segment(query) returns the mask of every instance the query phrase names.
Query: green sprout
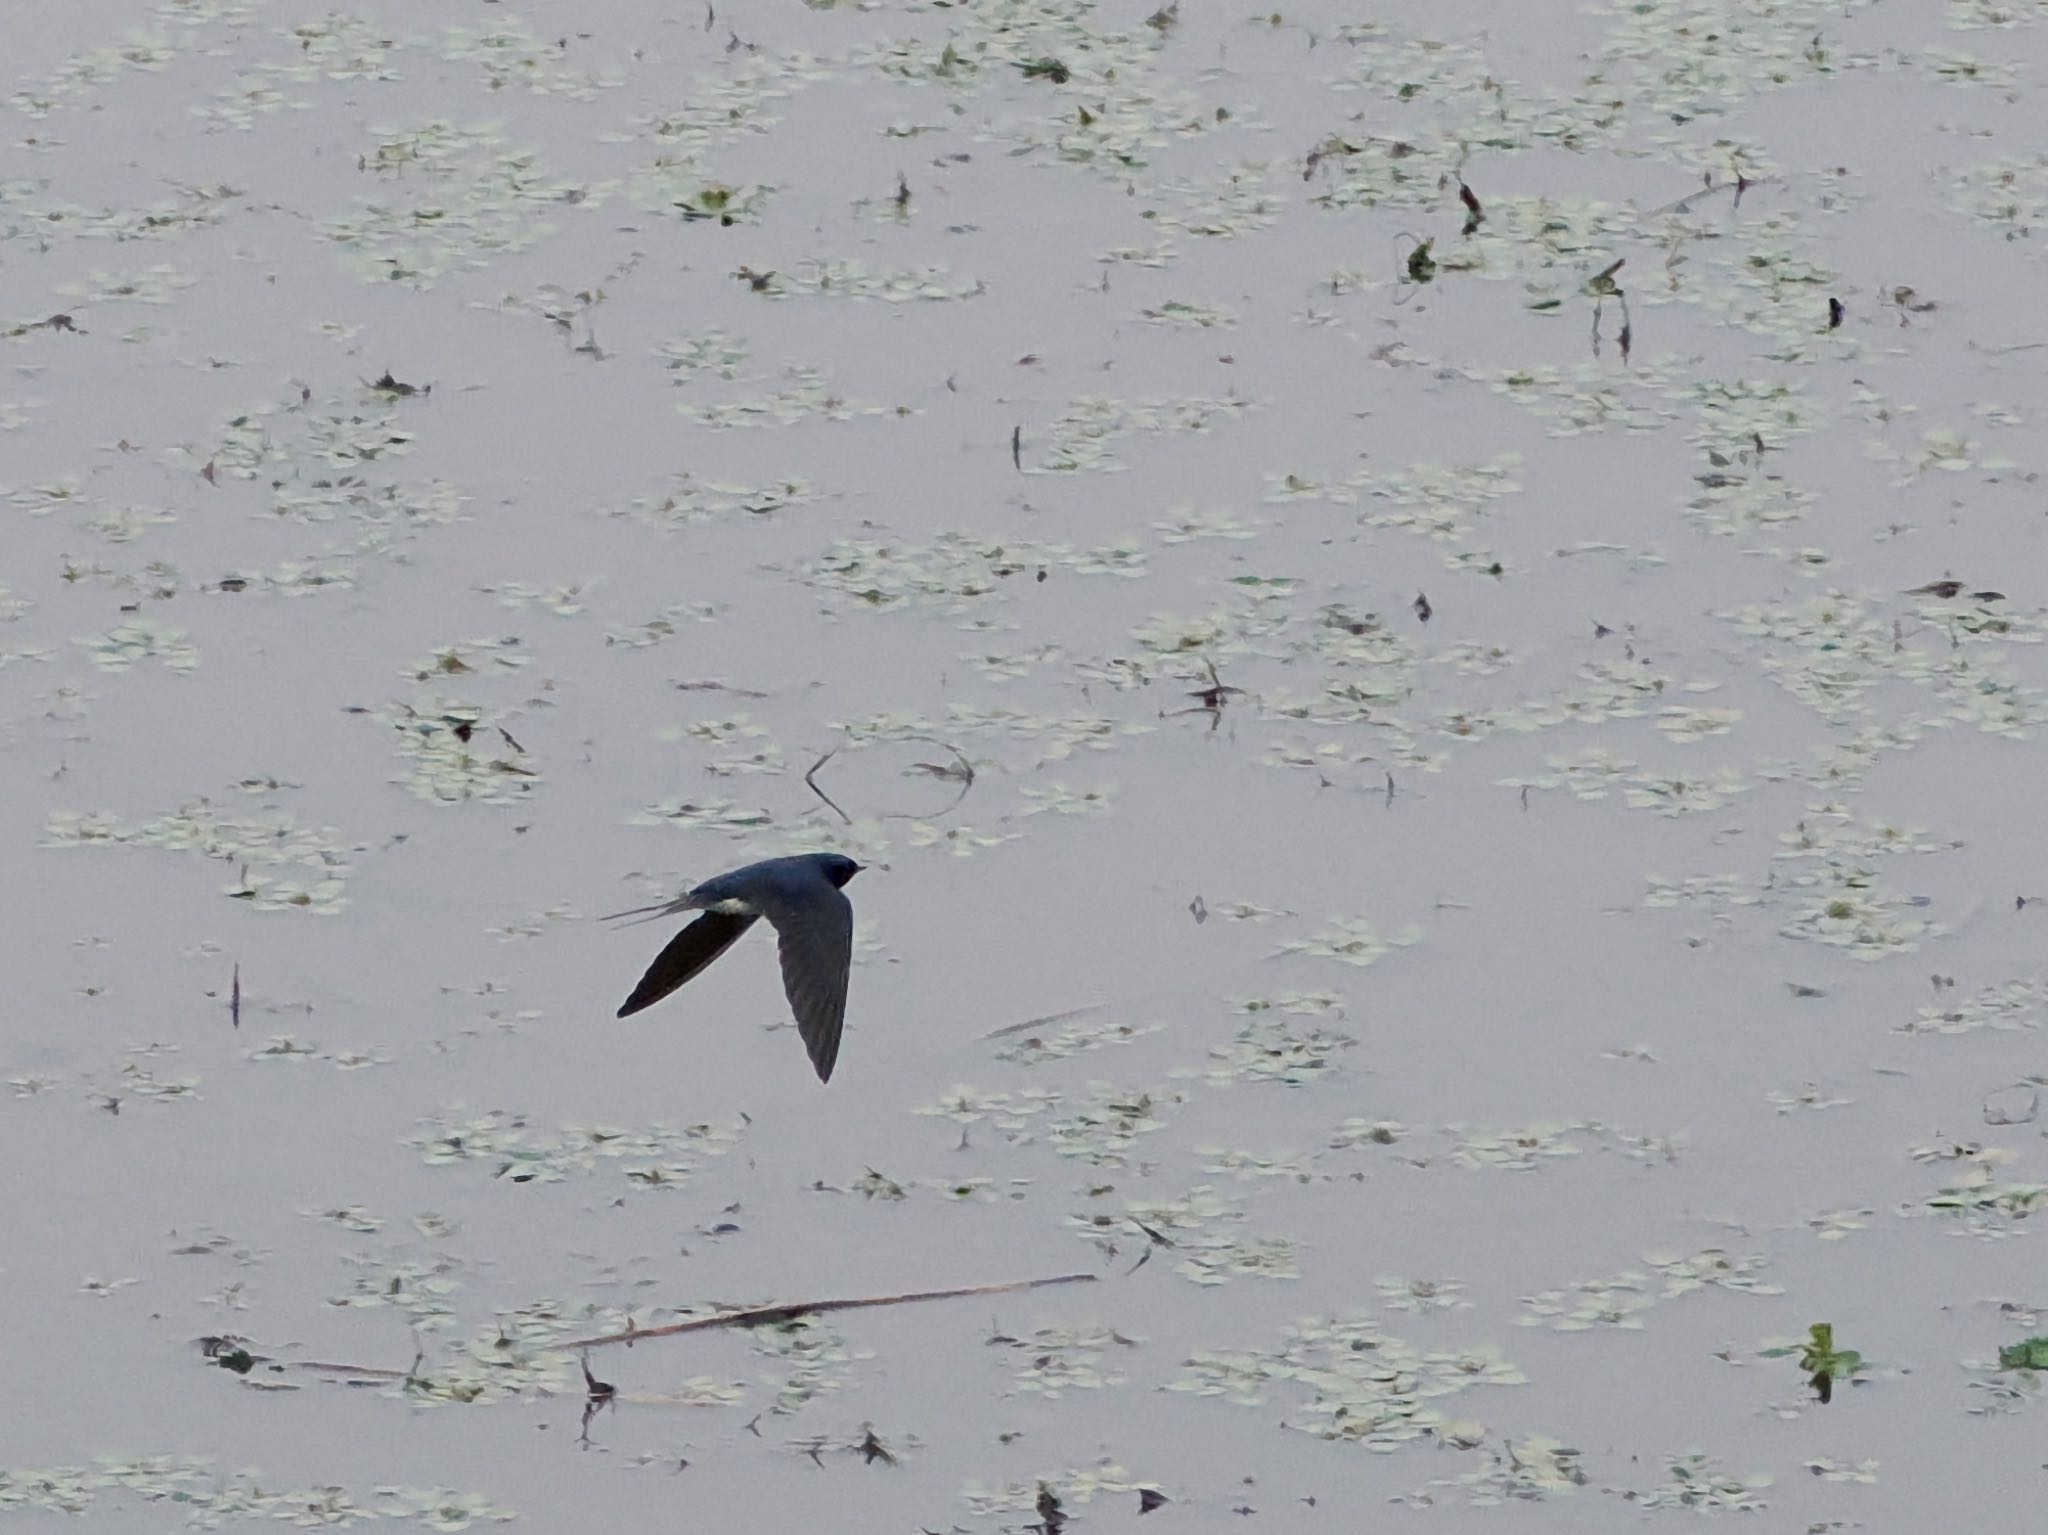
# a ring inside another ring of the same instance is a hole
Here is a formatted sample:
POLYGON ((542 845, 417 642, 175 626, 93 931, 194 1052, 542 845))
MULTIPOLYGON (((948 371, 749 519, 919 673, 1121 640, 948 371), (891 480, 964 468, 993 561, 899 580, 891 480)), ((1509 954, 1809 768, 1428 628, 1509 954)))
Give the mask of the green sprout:
POLYGON ((1404 265, 1407 281, 1417 284, 1425 284, 1433 280, 1437 272, 1437 264, 1432 253, 1434 239, 1419 241, 1405 259, 1404 265))
POLYGON ((1801 1370, 1807 1373, 1811 1387, 1822 1404, 1830 1402, 1835 1380, 1851 1380, 1863 1367, 1863 1356, 1856 1351, 1835 1349, 1831 1323, 1816 1323, 1809 1328, 1809 1341, 1802 1345, 1789 1345, 1763 1350, 1764 1357, 1786 1357, 1797 1351, 1801 1370))

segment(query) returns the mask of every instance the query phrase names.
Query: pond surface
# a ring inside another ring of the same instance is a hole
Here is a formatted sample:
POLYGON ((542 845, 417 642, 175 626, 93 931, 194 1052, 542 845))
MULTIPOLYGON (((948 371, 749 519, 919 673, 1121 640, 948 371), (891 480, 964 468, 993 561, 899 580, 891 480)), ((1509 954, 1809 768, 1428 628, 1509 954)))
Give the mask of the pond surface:
POLYGON ((1657 0, 1570 9, 1454 1, 1407 14, 1031 3, 343 5, 77 0, 17 17, 0 98, 0 842, 10 879, 0 1064, 9 1373, 0 1508, 24 1527, 328 1526, 915 1530, 1443 1528, 1615 1531, 1763 1510, 1772 1529, 2015 1529, 2040 1473, 2042 1067, 2048 497, 2043 494, 2048 3, 1657 0), (861 858, 849 1033, 829 1087, 807 1069, 764 930, 656 1010, 612 1014, 672 928, 598 924, 752 858, 817 848, 861 858), (1070 1277, 1070 1282, 567 1346, 740 1309, 1070 1277))

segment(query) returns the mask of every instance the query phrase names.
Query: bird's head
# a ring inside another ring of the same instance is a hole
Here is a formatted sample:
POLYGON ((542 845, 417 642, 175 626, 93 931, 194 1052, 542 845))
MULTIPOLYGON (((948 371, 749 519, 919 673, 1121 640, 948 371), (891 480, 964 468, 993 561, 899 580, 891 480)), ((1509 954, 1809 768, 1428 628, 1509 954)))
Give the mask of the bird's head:
POLYGON ((832 853, 819 855, 819 867, 834 886, 843 888, 864 866, 843 854, 832 853))

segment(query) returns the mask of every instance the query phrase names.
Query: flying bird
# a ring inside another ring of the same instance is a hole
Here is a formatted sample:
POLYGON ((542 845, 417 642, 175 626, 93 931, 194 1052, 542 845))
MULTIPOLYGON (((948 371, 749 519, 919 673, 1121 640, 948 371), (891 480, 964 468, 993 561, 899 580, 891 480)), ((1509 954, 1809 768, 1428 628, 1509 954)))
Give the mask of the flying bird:
POLYGON ((622 1019, 668 996, 708 966, 764 916, 776 930, 785 991, 801 1036, 820 1081, 829 1081, 838 1054, 845 1010, 852 946, 853 910, 842 889, 864 866, 839 853, 814 853, 764 860, 704 881, 669 903, 613 914, 617 917, 702 912, 657 955, 616 1015, 622 1019))

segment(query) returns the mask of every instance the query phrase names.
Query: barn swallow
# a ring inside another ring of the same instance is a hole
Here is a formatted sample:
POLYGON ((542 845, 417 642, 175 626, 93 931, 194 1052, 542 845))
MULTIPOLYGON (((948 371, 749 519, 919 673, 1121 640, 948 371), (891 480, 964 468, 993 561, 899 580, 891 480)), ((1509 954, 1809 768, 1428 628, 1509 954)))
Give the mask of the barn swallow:
POLYGON ((829 1081, 837 1056, 843 1025, 851 957, 853 914, 843 888, 864 866, 839 853, 814 853, 764 860, 704 881, 669 903, 617 913, 616 917, 702 912, 657 955, 616 1015, 622 1018, 649 1007, 686 983, 721 955, 763 916, 777 932, 785 992, 801 1036, 820 1081, 829 1081))

